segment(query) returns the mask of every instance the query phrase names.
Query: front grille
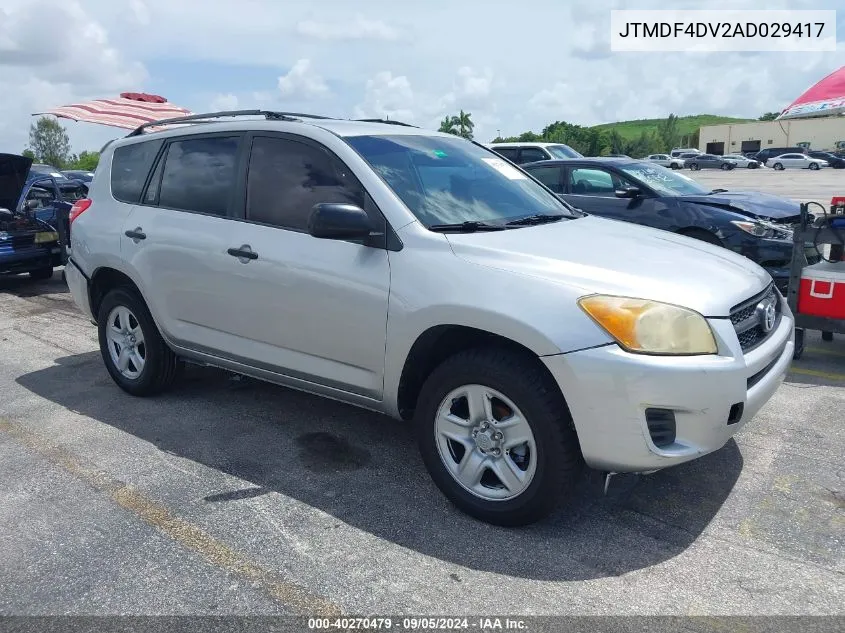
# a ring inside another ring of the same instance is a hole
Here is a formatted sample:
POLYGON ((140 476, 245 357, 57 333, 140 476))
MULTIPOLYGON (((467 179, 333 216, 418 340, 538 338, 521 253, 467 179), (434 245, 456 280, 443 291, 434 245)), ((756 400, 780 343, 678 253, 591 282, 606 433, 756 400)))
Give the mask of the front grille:
POLYGON ((743 353, 750 351, 758 346, 768 338, 776 330, 782 315, 782 300, 773 283, 766 290, 736 306, 730 311, 730 318, 738 337, 743 353), (766 318, 764 307, 769 302, 773 303, 775 314, 774 322, 771 328, 767 330, 765 326, 766 318))
POLYGON ((12 236, 11 243, 14 249, 23 248, 34 245, 34 235, 30 234, 31 235, 24 235, 12 236))

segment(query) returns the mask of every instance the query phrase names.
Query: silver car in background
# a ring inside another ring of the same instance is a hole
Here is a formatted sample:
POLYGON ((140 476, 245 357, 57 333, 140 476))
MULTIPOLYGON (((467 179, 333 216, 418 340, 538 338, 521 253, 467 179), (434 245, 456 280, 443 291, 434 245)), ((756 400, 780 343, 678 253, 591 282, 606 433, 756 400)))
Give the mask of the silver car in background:
POLYGON ((760 162, 740 154, 727 154, 722 157, 725 160, 729 160, 735 163, 737 167, 752 169, 758 168, 761 166, 760 162))
POLYGON ((643 159, 656 164, 673 169, 684 169, 684 159, 679 157, 673 157, 667 154, 652 154, 643 159))
POLYGON ((134 396, 151 396, 172 386, 183 361, 214 366, 373 410, 414 424, 423 461, 440 490, 463 511, 495 524, 520 525, 540 519, 572 490, 582 463, 609 472, 645 472, 680 464, 719 449, 758 412, 780 385, 793 356, 793 317, 765 270, 729 250, 678 235, 584 215, 566 204, 536 180, 486 148, 460 138, 400 124, 326 119, 280 113, 223 121, 218 112, 192 124, 146 135, 142 129, 104 149, 88 199, 74 205, 67 280, 76 304, 97 324, 103 364, 118 386, 134 396))
POLYGON ((828 162, 822 159, 813 158, 805 154, 791 153, 787 153, 771 158, 766 161, 766 166, 776 170, 793 169, 804 169, 817 170, 829 166, 828 162))

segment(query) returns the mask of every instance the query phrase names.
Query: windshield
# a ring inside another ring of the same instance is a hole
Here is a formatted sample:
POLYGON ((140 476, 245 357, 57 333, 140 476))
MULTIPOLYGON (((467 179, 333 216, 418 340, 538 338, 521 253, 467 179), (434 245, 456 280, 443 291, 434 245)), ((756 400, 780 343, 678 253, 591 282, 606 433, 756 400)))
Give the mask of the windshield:
POLYGON ((558 159, 577 158, 583 158, 583 155, 566 145, 560 144, 548 145, 545 149, 551 153, 553 157, 558 159))
POLYGON ((648 163, 631 163, 618 166, 623 172, 651 188, 660 195, 667 196, 700 195, 708 195, 711 191, 704 188, 691 178, 656 164, 648 163))
POLYGON ((395 136, 362 136, 345 138, 347 142, 366 160, 421 222, 427 226, 468 222, 497 222, 541 214, 575 216, 569 207, 531 178, 492 152, 463 139, 437 136, 399 135, 395 136))

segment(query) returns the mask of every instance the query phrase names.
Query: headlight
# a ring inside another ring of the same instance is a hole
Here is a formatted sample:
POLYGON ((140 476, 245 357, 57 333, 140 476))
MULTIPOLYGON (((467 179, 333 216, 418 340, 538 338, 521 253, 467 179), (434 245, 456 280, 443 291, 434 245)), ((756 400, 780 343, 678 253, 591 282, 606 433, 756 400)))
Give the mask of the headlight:
POLYGON ((758 222, 750 221, 731 221, 732 224, 745 232, 757 237, 768 238, 774 237, 775 233, 774 229, 758 222))
POLYGON ((702 315, 692 310, 670 304, 634 298, 602 295, 592 295, 578 299, 579 306, 621 346, 631 352, 660 355, 693 355, 716 354, 717 346, 710 326, 702 315))

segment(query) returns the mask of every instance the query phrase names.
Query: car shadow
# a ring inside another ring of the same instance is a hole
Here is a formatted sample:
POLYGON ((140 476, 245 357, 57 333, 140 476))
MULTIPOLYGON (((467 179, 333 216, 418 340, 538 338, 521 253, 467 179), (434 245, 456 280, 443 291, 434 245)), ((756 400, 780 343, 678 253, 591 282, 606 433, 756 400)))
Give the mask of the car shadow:
POLYGON ((38 296, 48 294, 60 294, 69 292, 68 287, 62 278, 62 269, 58 268, 54 270, 53 277, 48 280, 36 281, 30 278, 28 274, 12 275, 0 275, 0 293, 12 294, 24 298, 38 296))
POLYGON ((112 383, 97 352, 59 358, 53 366, 21 376, 16 381, 36 395, 157 446, 161 450, 239 478, 244 484, 203 491, 201 504, 232 503, 275 492, 303 502, 360 529, 420 553, 472 569, 538 580, 580 580, 620 575, 664 562, 687 549, 710 523, 730 493, 742 469, 743 457, 733 439, 719 451, 692 462, 647 476, 621 475, 613 478, 607 495, 603 495, 603 476, 587 469, 578 483, 572 502, 538 524, 522 528, 501 528, 481 523, 459 512, 436 489, 419 458, 410 426, 380 415, 307 394, 237 377, 214 369, 189 366, 172 392, 155 398, 139 399, 126 395, 112 383))

